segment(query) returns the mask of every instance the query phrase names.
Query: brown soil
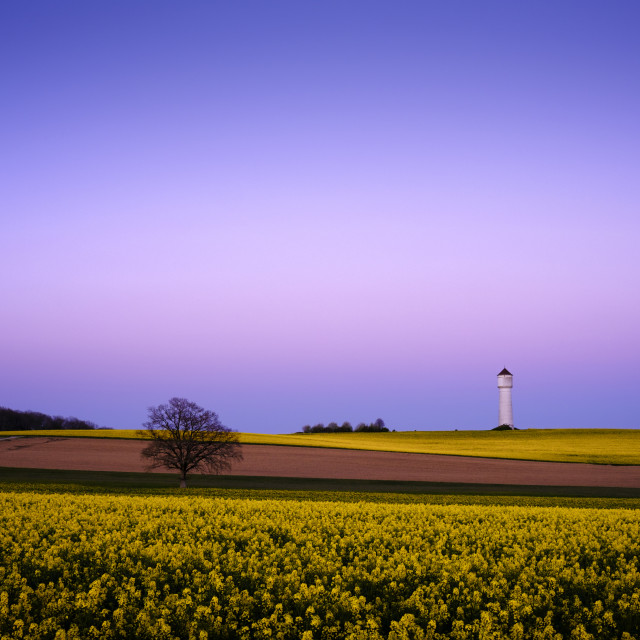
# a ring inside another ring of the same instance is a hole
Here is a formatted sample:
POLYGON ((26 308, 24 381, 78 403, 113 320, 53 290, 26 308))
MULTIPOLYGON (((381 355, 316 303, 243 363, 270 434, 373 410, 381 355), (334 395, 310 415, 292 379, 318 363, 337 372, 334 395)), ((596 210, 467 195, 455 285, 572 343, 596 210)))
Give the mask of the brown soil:
MULTIPOLYGON (((233 466, 232 475, 314 478, 357 479, 489 484, 622 487, 640 488, 640 466, 620 466, 524 461, 422 454, 381 452, 263 445, 243 445, 244 460, 233 466)), ((14 438, 0 441, 0 466, 36 468, 139 472, 146 469, 139 453, 146 443, 138 441, 83 438, 14 438)))

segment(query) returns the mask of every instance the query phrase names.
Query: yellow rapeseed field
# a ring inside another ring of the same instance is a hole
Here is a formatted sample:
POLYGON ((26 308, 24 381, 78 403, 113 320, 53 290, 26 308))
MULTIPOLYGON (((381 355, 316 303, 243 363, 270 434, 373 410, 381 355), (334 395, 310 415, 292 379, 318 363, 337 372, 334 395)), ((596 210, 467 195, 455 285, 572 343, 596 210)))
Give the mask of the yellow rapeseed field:
POLYGON ((241 441, 249 443, 280 444, 403 452, 537 460, 564 462, 583 462, 609 464, 640 464, 640 430, 588 429, 558 429, 552 430, 495 431, 411 431, 407 432, 310 434, 265 436, 260 434, 242 434, 241 441))
POLYGON ((66 640, 84 638, 191 639, 370 640, 559 639, 640 639, 640 511, 506 506, 479 506, 254 500, 235 498, 105 495, 84 495, 4 491, 0 493, 0 637, 66 640))

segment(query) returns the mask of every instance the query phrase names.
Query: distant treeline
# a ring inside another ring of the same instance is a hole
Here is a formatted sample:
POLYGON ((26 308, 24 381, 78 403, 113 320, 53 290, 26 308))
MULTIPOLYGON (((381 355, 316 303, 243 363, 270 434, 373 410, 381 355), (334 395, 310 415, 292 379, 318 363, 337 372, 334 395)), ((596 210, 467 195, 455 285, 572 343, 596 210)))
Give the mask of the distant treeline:
POLYGON ((348 421, 339 426, 336 422, 332 422, 325 426, 324 424, 320 423, 313 426, 305 425, 302 430, 303 433, 325 433, 348 432, 390 432, 381 418, 370 424, 360 423, 354 428, 348 421))
POLYGON ((0 407, 0 431, 35 430, 46 429, 46 430, 69 429, 83 429, 87 430, 101 428, 93 422, 80 420, 74 417, 65 418, 60 416, 51 416, 37 412, 12 410, 8 408, 0 407))

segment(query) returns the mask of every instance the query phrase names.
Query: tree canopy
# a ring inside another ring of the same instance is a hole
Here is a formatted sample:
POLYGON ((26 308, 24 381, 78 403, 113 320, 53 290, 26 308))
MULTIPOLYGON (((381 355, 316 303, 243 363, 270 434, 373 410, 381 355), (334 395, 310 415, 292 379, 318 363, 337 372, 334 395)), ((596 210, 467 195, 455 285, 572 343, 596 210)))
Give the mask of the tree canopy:
POLYGON ((144 434, 152 441, 141 453, 149 462, 149 468, 165 468, 177 470, 180 474, 180 487, 186 487, 187 474, 197 471, 217 474, 230 469, 233 462, 243 459, 237 432, 223 425, 215 412, 205 409, 186 399, 174 397, 168 403, 148 408, 148 420, 144 424, 145 429, 144 434))
MULTIPOLYGON (((321 423, 314 425, 315 426, 305 425, 302 429, 302 433, 326 433, 349 432, 353 432, 354 430, 350 422, 346 421, 340 426, 335 422, 330 423, 326 426, 321 423)), ((370 424, 359 423, 354 431, 361 432, 388 432, 389 430, 382 419, 378 418, 376 421, 370 424)))
POLYGON ((4 407, 0 407, 0 431, 31 430, 86 429, 93 429, 100 428, 95 423, 83 420, 73 417, 51 416, 40 412, 15 410, 4 407))

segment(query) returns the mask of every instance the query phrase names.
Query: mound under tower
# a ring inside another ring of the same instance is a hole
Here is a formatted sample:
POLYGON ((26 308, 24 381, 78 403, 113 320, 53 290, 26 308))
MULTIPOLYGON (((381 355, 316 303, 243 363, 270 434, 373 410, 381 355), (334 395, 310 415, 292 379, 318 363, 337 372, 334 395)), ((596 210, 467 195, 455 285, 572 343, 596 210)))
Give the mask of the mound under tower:
POLYGON ((513 429, 514 428, 511 391, 513 386, 513 376, 505 367, 498 375, 499 401, 499 421, 498 426, 507 425, 513 429))

